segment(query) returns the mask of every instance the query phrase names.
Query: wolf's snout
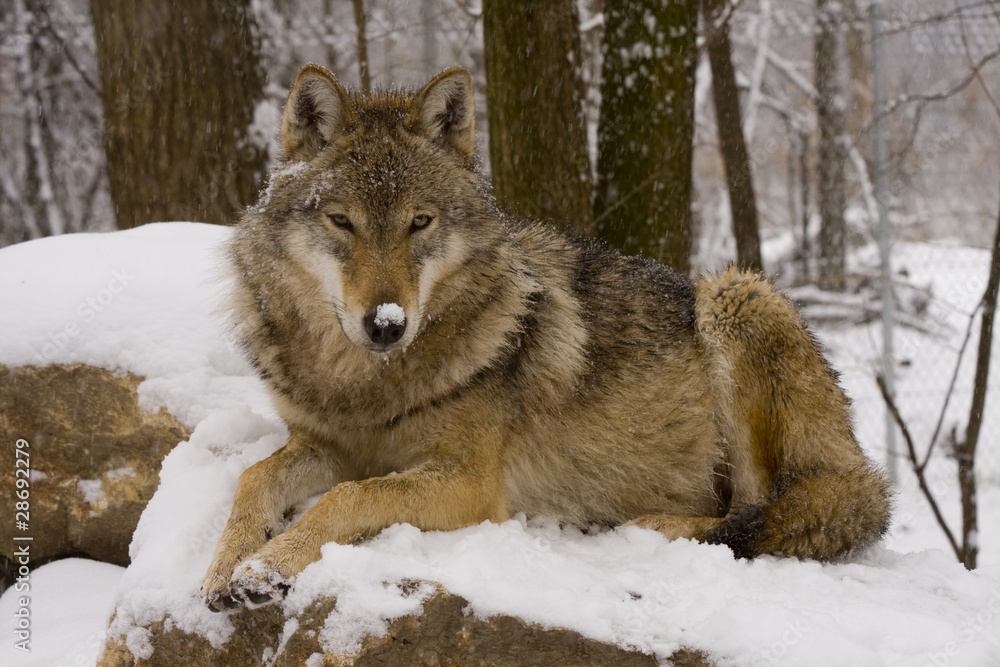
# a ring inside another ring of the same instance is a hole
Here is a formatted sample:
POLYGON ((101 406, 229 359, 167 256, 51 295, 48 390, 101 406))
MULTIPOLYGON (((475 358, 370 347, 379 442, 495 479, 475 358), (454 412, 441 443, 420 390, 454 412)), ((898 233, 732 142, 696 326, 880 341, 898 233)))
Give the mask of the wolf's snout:
POLYGON ((406 328, 406 319, 402 308, 395 304, 382 304, 368 313, 364 318, 364 328, 370 340, 378 347, 386 348, 396 343, 402 338, 406 328))

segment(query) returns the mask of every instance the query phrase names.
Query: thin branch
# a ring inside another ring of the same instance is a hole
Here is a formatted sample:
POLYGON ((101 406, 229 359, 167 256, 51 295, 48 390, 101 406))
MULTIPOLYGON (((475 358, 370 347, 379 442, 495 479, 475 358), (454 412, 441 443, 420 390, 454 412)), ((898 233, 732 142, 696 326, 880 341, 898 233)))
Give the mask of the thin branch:
POLYGON ((882 32, 885 36, 898 34, 935 24, 939 24, 952 20, 957 17, 960 21, 963 17, 974 18, 968 15, 971 10, 982 8, 987 8, 996 13, 995 0, 982 0, 978 2, 969 3, 951 10, 944 11, 937 14, 928 15, 924 18, 907 21, 906 23, 899 22, 899 27, 888 29, 882 32))
POLYGON ((969 321, 963 341, 962 345, 959 351, 952 376, 938 420, 923 460, 918 466, 921 472, 926 467, 929 461, 935 445, 938 440, 943 424, 948 406, 960 371, 961 363, 963 357, 970 339, 976 315, 982 305, 981 300, 969 317, 969 321))
POLYGON ((767 64, 767 57, 770 47, 771 7, 770 0, 761 0, 761 26, 757 35, 757 48, 751 73, 749 90, 746 104, 745 125, 746 143, 752 144, 762 92, 763 79, 767 64))
POLYGON ((44 18, 40 23, 41 29, 48 34, 57 42, 70 65, 79 75, 84 84, 93 92, 99 96, 101 91, 92 80, 73 55, 71 50, 62 37, 55 29, 47 10, 42 9, 41 13, 44 18))
POLYGON ((979 79, 980 71, 990 62, 1000 57, 1000 47, 984 56, 977 62, 972 64, 972 71, 952 87, 940 92, 923 95, 909 95, 898 98, 893 104, 888 106, 882 113, 887 116, 900 107, 913 102, 918 102, 921 107, 933 102, 945 100, 961 92, 973 82, 979 79))
POLYGON ((952 532, 945 521, 937 502, 929 487, 922 468, 917 465, 917 456, 912 437, 893 399, 889 394, 885 386, 883 376, 880 374, 876 376, 876 381, 883 398, 902 434, 907 447, 909 458, 917 478, 919 486, 928 502, 937 521, 944 532, 958 560, 963 562, 963 551, 958 545, 952 532))
POLYGON ((812 101, 818 100, 818 94, 812 83, 802 75, 797 72, 792 64, 780 56, 772 50, 767 51, 767 59, 775 68, 795 85, 812 101))
MULTIPOLYGON (((999 119, 1000 119, 1000 105, 990 89, 983 79, 980 72, 977 68, 975 71, 975 77, 991 104, 999 119)), ((963 14, 959 13, 960 29, 960 33, 967 64, 972 65, 972 57, 965 27, 965 21, 963 14)), ((998 21, 1000 21, 1000 15, 997 15, 998 21)), ((993 13, 996 14, 995 8, 993 13)))

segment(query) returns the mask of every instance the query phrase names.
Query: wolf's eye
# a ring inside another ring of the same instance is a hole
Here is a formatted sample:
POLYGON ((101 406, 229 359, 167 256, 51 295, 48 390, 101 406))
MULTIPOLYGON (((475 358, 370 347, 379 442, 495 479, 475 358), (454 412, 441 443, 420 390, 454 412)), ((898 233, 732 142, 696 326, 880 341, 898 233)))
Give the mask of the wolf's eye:
POLYGON ((341 214, 328 214, 328 218, 334 226, 349 231, 353 231, 353 226, 348 216, 341 214))
POLYGON ((435 219, 431 216, 426 214, 418 214, 412 220, 410 229, 411 233, 421 230, 427 227, 435 219))

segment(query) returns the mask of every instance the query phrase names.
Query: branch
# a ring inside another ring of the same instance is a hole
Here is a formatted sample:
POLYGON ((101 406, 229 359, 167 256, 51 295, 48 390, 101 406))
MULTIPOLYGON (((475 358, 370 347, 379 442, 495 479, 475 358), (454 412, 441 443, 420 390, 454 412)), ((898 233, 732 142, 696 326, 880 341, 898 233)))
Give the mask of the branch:
MULTIPOLYGON (((978 68, 975 72, 975 77, 1000 120, 1000 105, 983 79, 978 68)), ((972 65, 972 56, 966 32, 964 15, 960 11, 959 15, 960 27, 960 33, 967 64, 972 65)), ((994 7, 994 13, 997 17, 1000 22, 1000 15, 994 7)))
POLYGON ((757 36, 757 47, 750 79, 750 86, 746 104, 745 125, 746 143, 752 143, 756 122, 757 113, 762 93, 761 89, 770 49, 771 4, 769 0, 761 0, 761 26, 757 36))
POLYGON ((883 377, 880 373, 875 378, 883 398, 890 412, 901 431, 906 444, 910 461, 917 477, 920 488, 927 500, 938 523, 944 532, 958 560, 963 562, 963 553, 956 541, 952 532, 948 526, 932 493, 926 481, 923 468, 917 464, 917 456, 912 437, 893 399, 889 394, 885 386, 883 377))
POLYGON ((44 18, 40 23, 41 29, 52 37, 59 45, 68 62, 79 75, 84 84, 93 92, 100 97, 100 91, 96 85, 80 65, 73 55, 71 50, 62 37, 55 29, 47 10, 42 9, 41 13, 44 18))
POLYGON ((720 30, 727 29, 727 25, 737 8, 742 4, 743 0, 722 0, 727 5, 718 12, 713 12, 713 16, 706 17, 703 33, 699 37, 699 41, 697 45, 700 51, 720 30))
POLYGON ((897 27, 888 29, 883 31, 883 35, 893 35, 903 33, 921 27, 925 28, 930 25, 943 23, 953 19, 957 16, 961 20, 972 10, 980 8, 989 8, 994 14, 996 13, 995 4, 996 0, 981 0, 978 2, 971 2, 962 6, 936 14, 927 15, 923 18, 910 21, 906 23, 899 22, 897 27))
POLYGON ((929 461, 932 452, 935 445, 938 440, 944 421, 947 409, 960 371, 961 363, 963 357, 970 339, 976 315, 982 303, 978 304, 969 317, 969 321, 963 341, 957 357, 954 370, 950 381, 941 412, 923 461, 918 465, 921 471, 925 468, 929 461))
POLYGON ((781 73, 795 85, 808 97, 810 101, 816 101, 818 98, 818 94, 813 84, 807 79, 796 71, 791 63, 775 53, 772 49, 767 52, 767 60, 781 73))
POLYGON ((922 107, 932 102, 945 100, 961 92, 974 81, 979 79, 981 69, 990 62, 1000 57, 1000 47, 984 56, 976 63, 972 63, 972 71, 964 78, 950 88, 940 92, 923 95, 912 95, 902 96, 884 110, 882 114, 887 116, 903 105, 917 101, 922 107))

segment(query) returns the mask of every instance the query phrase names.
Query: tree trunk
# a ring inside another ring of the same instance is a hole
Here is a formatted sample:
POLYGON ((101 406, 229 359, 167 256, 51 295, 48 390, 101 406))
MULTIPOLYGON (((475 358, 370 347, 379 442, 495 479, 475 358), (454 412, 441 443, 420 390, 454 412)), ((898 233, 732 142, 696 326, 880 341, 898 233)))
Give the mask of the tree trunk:
POLYGON ((109 184, 119 228, 124 229, 155 221, 176 220, 229 223, 237 211, 256 197, 264 169, 265 155, 249 143, 247 133, 257 101, 262 97, 264 78, 259 65, 259 48, 248 0, 213 0, 201 3, 154 0, 91 0, 101 78, 109 184))
POLYGON ((734 236, 736 241, 737 263, 741 268, 763 272, 757 211, 752 170, 743 130, 740 105, 740 97, 732 61, 728 21, 720 22, 729 0, 702 0, 702 11, 706 26, 706 45, 712 73, 712 86, 718 134, 727 180, 734 236))
POLYGON ((501 207, 518 215, 536 218, 547 218, 582 231, 589 231, 592 223, 591 193, 591 172, 583 107, 583 91, 577 68, 581 50, 575 0, 486 0, 483 6, 490 154, 493 184, 501 207))
POLYGON ((820 286, 827 289, 844 289, 846 231, 845 216, 846 200, 844 166, 846 157, 843 142, 843 112, 839 98, 837 30, 840 20, 839 4, 833 0, 816 0, 817 12, 817 27, 815 39, 815 79, 817 112, 819 129, 818 204, 821 222, 819 257, 820 286))
POLYGON ((867 13, 864 7, 859 8, 857 0, 842 0, 845 40, 844 47, 849 76, 850 87, 849 102, 847 106, 844 123, 846 136, 855 137, 856 146, 865 160, 869 173, 874 173, 874 164, 870 136, 865 134, 874 114, 874 91, 872 65, 871 37, 868 33, 867 13))
POLYGON ((639 254, 667 263, 682 274, 690 271, 692 171, 694 123, 694 81, 697 58, 696 36, 698 7, 696 2, 662 2, 658 0, 606 0, 604 4, 605 27, 601 117, 598 132, 598 183, 595 208, 598 234, 627 254, 639 254))
POLYGON ((962 503, 962 530, 963 564, 970 570, 976 568, 978 551, 978 529, 975 467, 976 451, 984 413, 993 338, 993 327, 1000 288, 1000 212, 998 215, 987 285, 982 301, 982 317, 972 401, 965 440, 956 446, 956 454, 962 503))
POLYGON ((367 18, 363 0, 353 0, 353 6, 356 29, 356 37, 357 57, 359 69, 359 79, 362 92, 367 93, 371 91, 370 63, 368 53, 367 22, 367 18))

